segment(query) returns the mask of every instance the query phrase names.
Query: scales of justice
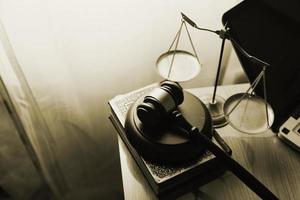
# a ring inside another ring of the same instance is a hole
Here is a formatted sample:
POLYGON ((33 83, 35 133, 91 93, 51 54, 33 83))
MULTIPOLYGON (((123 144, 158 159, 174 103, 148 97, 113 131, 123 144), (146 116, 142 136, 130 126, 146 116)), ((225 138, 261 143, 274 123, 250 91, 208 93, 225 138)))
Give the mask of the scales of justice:
POLYGON ((212 118, 214 128, 223 127, 229 123, 231 126, 241 132, 248 134, 254 134, 261 133, 270 128, 274 120, 274 113, 267 101, 267 92, 265 75, 267 69, 270 65, 266 62, 259 59, 251 55, 238 44, 230 34, 230 30, 225 25, 224 29, 215 31, 205 28, 198 27, 195 22, 188 18, 185 14, 181 13, 182 17, 180 27, 168 50, 157 59, 156 66, 160 76, 167 80, 173 81, 178 83, 188 81, 196 77, 200 73, 202 66, 200 62, 190 33, 188 29, 187 24, 199 30, 206 31, 216 34, 222 39, 221 47, 217 69, 214 87, 212 95, 208 95, 201 97, 209 111, 212 118), (225 43, 226 39, 230 40, 234 48, 242 54, 247 59, 257 65, 258 68, 261 68, 261 71, 256 78, 251 84, 249 88, 243 93, 234 94, 226 100, 222 97, 217 95, 217 90, 225 43), (193 51, 192 53, 186 50, 178 49, 180 39, 183 28, 186 32, 193 51), (263 86, 263 98, 254 93, 255 88, 261 83, 263 86))

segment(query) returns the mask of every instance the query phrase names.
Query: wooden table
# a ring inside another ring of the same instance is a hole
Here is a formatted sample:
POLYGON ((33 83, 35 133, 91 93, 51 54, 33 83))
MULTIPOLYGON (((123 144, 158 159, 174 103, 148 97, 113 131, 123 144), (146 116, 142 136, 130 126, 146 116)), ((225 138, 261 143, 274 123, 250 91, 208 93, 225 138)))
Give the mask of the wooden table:
MULTIPOLYGON (((281 199, 300 199, 300 153, 283 143, 274 133, 269 130, 264 133, 254 136, 252 136, 239 132, 228 125, 217 130, 223 137, 233 150, 233 158, 241 164, 254 175, 281 199)), ((199 188, 195 191, 186 194, 178 198, 179 199, 243 199, 259 199, 259 197, 249 189, 237 178, 230 172, 226 172, 223 176, 199 188)), ((123 142, 119 136, 119 147, 123 185, 125 200, 156 199, 157 198, 123 142)), ((246 91, 248 84, 241 84, 239 85, 220 86, 217 93, 225 99, 233 94, 246 91)), ((207 94, 212 94, 213 87, 191 89, 187 90, 200 97, 207 94)))

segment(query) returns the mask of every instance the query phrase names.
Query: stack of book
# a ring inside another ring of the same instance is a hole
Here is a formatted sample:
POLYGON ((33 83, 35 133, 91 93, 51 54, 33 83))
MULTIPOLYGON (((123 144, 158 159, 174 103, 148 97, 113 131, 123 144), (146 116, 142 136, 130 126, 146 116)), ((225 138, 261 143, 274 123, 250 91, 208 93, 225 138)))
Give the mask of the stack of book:
POLYGON ((209 182, 222 174, 225 170, 218 162, 214 155, 207 152, 197 159, 179 166, 162 165, 148 161, 141 157, 134 147, 130 143, 126 136, 124 128, 125 121, 127 112, 131 105, 138 99, 142 97, 153 89, 159 85, 153 84, 123 95, 119 95, 110 100, 109 104, 111 111, 110 119, 118 133, 129 150, 134 159, 149 183, 155 193, 161 198, 173 198, 174 196, 182 194, 209 182))

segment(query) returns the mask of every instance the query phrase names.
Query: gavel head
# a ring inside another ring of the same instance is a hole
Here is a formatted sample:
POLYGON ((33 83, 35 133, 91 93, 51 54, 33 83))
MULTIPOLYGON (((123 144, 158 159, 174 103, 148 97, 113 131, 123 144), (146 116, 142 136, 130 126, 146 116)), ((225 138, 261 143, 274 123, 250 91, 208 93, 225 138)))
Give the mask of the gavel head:
POLYGON ((183 96, 183 92, 181 87, 178 83, 170 81, 166 81, 162 82, 159 88, 156 88, 152 90, 149 94, 144 97, 143 103, 137 106, 137 115, 140 121, 144 124, 150 126, 154 126, 158 124, 159 122, 179 105, 183 102, 184 97, 183 96))

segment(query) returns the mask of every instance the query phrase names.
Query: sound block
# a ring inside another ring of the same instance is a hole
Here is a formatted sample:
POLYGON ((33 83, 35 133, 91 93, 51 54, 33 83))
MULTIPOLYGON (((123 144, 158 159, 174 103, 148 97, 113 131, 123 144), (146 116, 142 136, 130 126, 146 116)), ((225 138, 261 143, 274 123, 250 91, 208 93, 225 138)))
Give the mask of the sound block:
MULTIPOLYGON (((190 138, 186 131, 181 129, 178 125, 167 117, 160 122, 156 127, 148 127, 140 121, 137 115, 137 106, 143 102, 144 96, 142 96, 132 105, 127 114, 125 125, 125 130, 127 138, 137 151, 146 159, 153 162, 167 164, 178 164, 190 162, 200 157, 206 150, 201 144, 201 142, 190 138)), ((194 95, 184 90, 184 102, 177 108, 191 124, 196 127, 211 140, 213 130, 211 117, 205 105, 194 95)))

